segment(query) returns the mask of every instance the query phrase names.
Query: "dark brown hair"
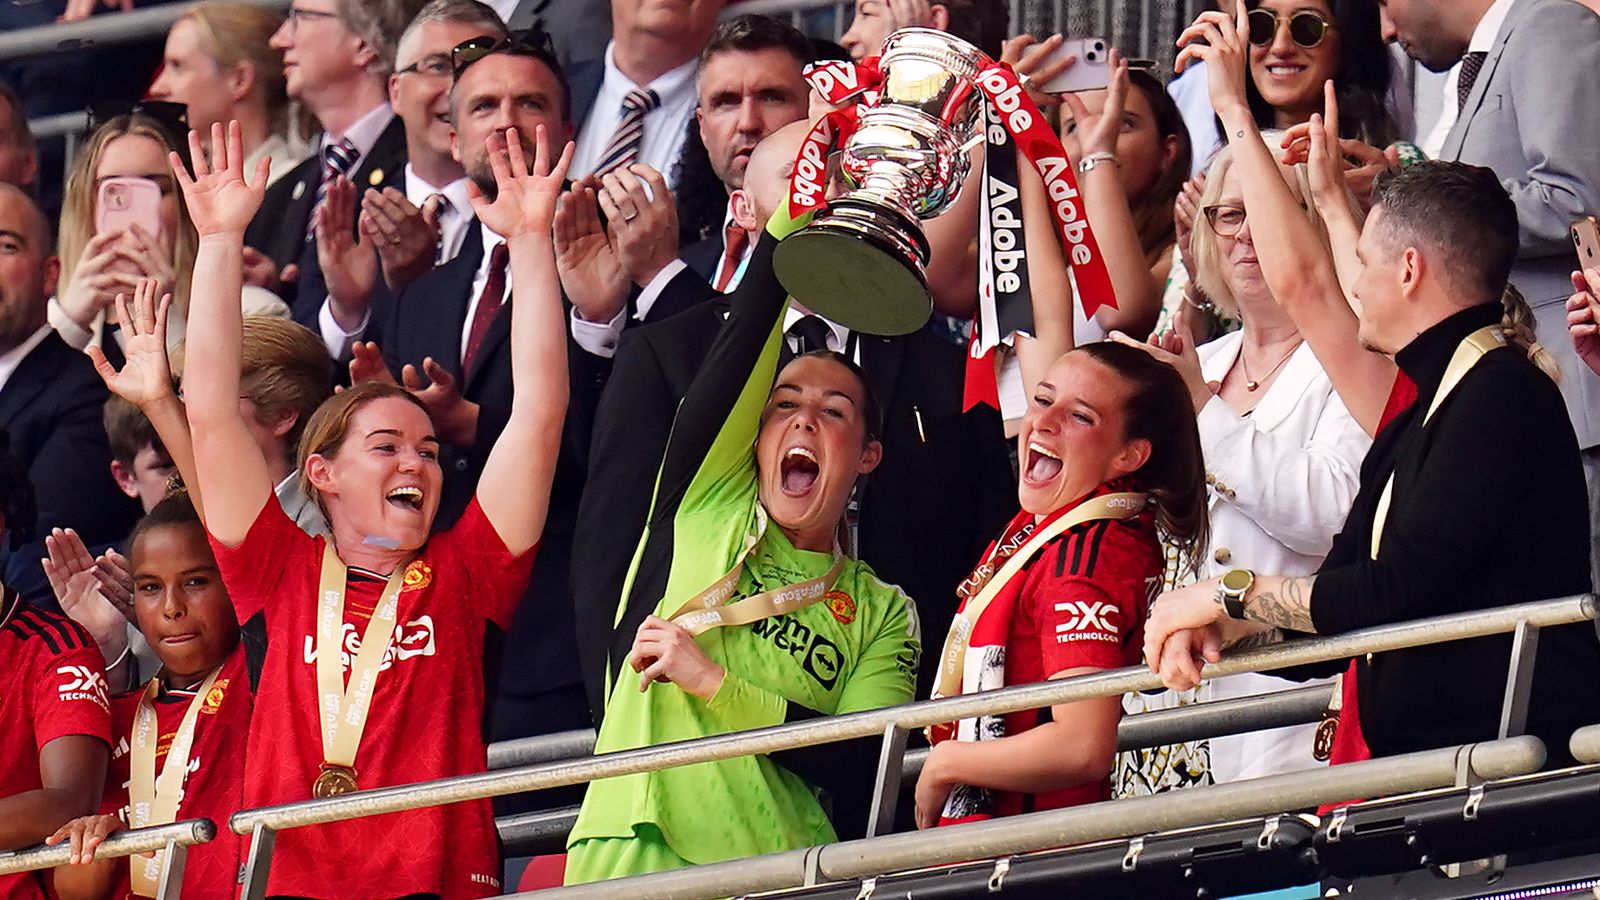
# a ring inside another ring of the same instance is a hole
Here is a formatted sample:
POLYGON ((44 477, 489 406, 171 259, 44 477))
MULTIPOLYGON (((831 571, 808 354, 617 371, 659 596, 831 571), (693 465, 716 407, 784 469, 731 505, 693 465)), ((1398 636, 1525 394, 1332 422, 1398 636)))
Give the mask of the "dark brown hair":
POLYGON ((1191 139, 1180 110, 1157 78, 1144 70, 1129 70, 1130 85, 1144 97, 1151 108, 1158 141, 1164 147, 1168 138, 1177 137, 1178 150, 1170 164, 1151 185, 1145 196, 1132 206, 1132 213, 1136 230, 1147 261, 1152 267, 1170 252, 1176 241, 1174 204, 1189 177, 1193 152, 1191 139))
POLYGON ((809 358, 823 359, 841 366, 849 371, 860 384, 863 396, 862 417, 865 427, 865 441, 880 440, 884 427, 884 418, 881 406, 860 366, 843 354, 828 350, 815 350, 797 356, 791 362, 809 358))
POLYGON ((1136 474, 1155 503, 1157 524, 1164 541, 1177 548, 1189 569, 1197 568, 1199 557, 1209 543, 1209 524, 1204 461, 1193 402, 1178 372, 1142 350, 1111 341, 1100 341, 1084 345, 1073 352, 1082 352, 1116 372, 1127 385, 1130 393, 1124 407, 1124 437, 1128 440, 1144 439, 1151 444, 1151 455, 1136 474))

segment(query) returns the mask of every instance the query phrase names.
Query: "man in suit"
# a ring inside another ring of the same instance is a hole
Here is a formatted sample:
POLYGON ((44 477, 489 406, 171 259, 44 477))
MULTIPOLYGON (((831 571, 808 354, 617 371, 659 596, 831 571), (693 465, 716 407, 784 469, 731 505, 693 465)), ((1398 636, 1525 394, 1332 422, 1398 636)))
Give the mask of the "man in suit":
POLYGON ((569 73, 578 139, 569 175, 575 180, 604 173, 635 162, 646 164, 667 176, 669 187, 676 187, 674 167, 682 152, 689 122, 696 108, 695 75, 698 58, 713 30, 724 0, 690 0, 685 12, 646 0, 610 0, 614 34, 602 59, 575 66, 569 73))
POLYGON ((44 556, 42 538, 52 527, 73 527, 90 546, 103 546, 124 538, 140 511, 137 503, 122 495, 110 473, 111 457, 100 414, 108 392, 87 357, 65 344, 46 322, 46 300, 55 290, 60 263, 51 253, 49 225, 31 197, 15 186, 0 183, 0 428, 9 434, 10 449, 27 472, 37 498, 39 542, 26 545, 10 557, 2 581, 35 601, 55 606, 38 561, 44 556))
MULTIPOLYGON (((884 581, 901 586, 916 601, 927 639, 937 646, 956 610, 955 588, 1016 507, 1015 487, 999 415, 988 406, 962 412, 963 350, 924 331, 893 339, 857 334, 792 306, 785 318, 788 354, 828 348, 858 360, 884 413, 883 462, 859 491, 858 553, 884 581)), ((637 459, 637 452, 622 452, 641 435, 668 434, 668 427, 638 427, 641 417, 668 424, 725 316, 728 301, 694 272, 683 268, 642 325, 624 332, 595 418, 589 467, 594 473, 581 503, 572 572, 585 681, 597 720, 603 710, 603 685, 613 633, 632 639, 632 628, 612 621, 630 558, 608 537, 615 532, 637 533, 647 514, 655 472, 610 464, 611 459, 637 459)), ((787 193, 786 165, 746 171, 743 186, 732 198, 738 220, 748 231, 759 228, 787 193)), ((808 127, 797 121, 766 138, 784 145, 771 159, 791 161, 808 127)), ((925 654, 918 689, 924 696, 931 685, 938 654, 925 654)))
MULTIPOLYGON (((1593 100, 1600 92, 1600 16, 1571 0, 1387 0, 1381 6, 1385 38, 1401 43, 1408 54, 1432 71, 1445 71, 1460 62, 1455 84, 1456 120, 1446 136, 1440 158, 1486 166, 1499 176, 1517 208, 1520 250, 1510 278, 1532 306, 1539 339, 1561 369, 1559 385, 1582 450, 1590 499, 1592 533, 1600 533, 1600 378, 1580 361, 1567 334, 1565 302, 1572 292, 1571 274, 1578 266, 1568 230, 1575 219, 1600 211, 1600 155, 1593 150, 1600 119, 1593 100)), ((1597 547, 1592 569, 1600 578, 1600 551, 1597 547)))
MULTIPOLYGON (((428 407, 445 445, 441 457, 445 478, 436 526, 445 529, 464 511, 476 487, 485 458, 509 416, 512 399, 510 344, 510 273, 504 239, 479 223, 472 225, 457 258, 420 277, 396 295, 390 314, 368 332, 380 345, 384 365, 374 366, 371 347, 360 348, 352 365, 352 377, 400 377, 428 407)), ((590 726, 577 663, 567 571, 578 499, 584 480, 587 425, 583 415, 595 405, 602 362, 574 350, 569 374, 573 394, 550 502, 549 516, 528 591, 508 630, 490 720, 490 737, 500 740, 590 726)), ((457 71, 451 94, 452 150, 476 186, 492 199, 497 189, 485 146, 486 139, 504 140, 506 129, 515 128, 531 159, 536 127, 545 127, 554 148, 571 138, 564 81, 549 48, 513 42, 457 71)))
POLYGON ((296 320, 317 330, 327 294, 311 234, 312 212, 332 181, 343 174, 361 189, 400 185, 405 156, 405 129, 388 104, 387 79, 392 71, 397 38, 421 5, 420 0, 297 0, 270 44, 283 52, 288 94, 302 103, 323 125, 315 153, 272 185, 245 236, 253 280, 276 281, 296 320))

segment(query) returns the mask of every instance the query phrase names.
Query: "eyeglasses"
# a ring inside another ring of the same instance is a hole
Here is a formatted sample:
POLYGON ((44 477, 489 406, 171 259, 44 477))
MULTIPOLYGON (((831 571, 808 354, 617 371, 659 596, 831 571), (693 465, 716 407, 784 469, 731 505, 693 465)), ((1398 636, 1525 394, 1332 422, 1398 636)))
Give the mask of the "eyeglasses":
POLYGON ((1219 236, 1228 237, 1233 237, 1238 235, 1244 226, 1247 216, 1245 209, 1241 207, 1222 205, 1215 205, 1204 208, 1203 213, 1212 230, 1219 236))
POLYGON ((452 60, 450 54, 440 53, 426 56, 412 64, 396 70, 395 74, 403 74, 414 73, 436 78, 450 78, 453 72, 452 60))
POLYGON ((502 37, 484 35, 467 40, 453 48, 450 55, 453 77, 459 79, 464 70, 474 63, 490 55, 503 53, 533 57, 543 62, 559 73, 559 67, 550 35, 541 28, 536 27, 502 37))
MULTIPOLYGON (((1314 48, 1321 44, 1333 26, 1326 18, 1313 10, 1301 10, 1287 17, 1287 26, 1291 40, 1300 47, 1307 49, 1314 48)), ((1257 8, 1248 12, 1249 36, 1250 43, 1257 46, 1266 46, 1273 43, 1284 20, 1271 10, 1257 8)))
POLYGON ((338 13, 309 9, 292 5, 288 10, 286 22, 291 31, 296 31, 301 24, 310 19, 342 19, 338 13))

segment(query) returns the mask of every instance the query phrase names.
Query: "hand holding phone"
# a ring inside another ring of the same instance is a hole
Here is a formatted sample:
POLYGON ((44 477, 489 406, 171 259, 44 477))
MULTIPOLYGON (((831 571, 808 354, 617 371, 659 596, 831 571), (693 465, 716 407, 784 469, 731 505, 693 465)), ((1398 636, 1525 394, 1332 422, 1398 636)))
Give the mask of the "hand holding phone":
POLYGON ((114 230, 127 231, 136 225, 153 237, 161 232, 161 188, 154 180, 140 177, 112 177, 100 182, 96 208, 95 231, 99 234, 114 230))
POLYGON ((1110 46, 1104 38, 1087 38, 1063 41, 1050 56, 1046 64, 1052 63, 1070 56, 1076 57, 1076 62, 1055 78, 1036 86, 1038 90, 1054 94, 1106 89, 1109 83, 1110 71, 1110 46))
POLYGON ((1575 222, 1570 229, 1581 269, 1588 269, 1600 267, 1600 219, 1594 216, 1587 216, 1575 222))

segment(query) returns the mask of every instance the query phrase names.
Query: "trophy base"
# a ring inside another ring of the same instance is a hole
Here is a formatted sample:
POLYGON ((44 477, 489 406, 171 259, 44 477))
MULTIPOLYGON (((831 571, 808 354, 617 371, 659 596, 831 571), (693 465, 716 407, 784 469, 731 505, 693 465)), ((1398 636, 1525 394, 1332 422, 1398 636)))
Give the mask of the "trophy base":
POLYGON ((892 337, 913 332, 927 323, 933 308, 922 267, 930 251, 915 221, 877 205, 840 200, 809 226, 785 238, 773 252, 774 274, 793 298, 813 312, 858 332, 892 337))

